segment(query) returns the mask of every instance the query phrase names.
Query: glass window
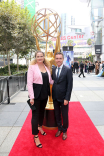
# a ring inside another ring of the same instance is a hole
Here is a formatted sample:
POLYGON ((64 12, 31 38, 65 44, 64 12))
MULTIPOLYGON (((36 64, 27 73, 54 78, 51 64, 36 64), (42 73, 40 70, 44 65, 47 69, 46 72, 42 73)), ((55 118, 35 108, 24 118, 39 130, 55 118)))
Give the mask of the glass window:
POLYGON ((103 7, 103 0, 92 0, 92 7, 94 8, 103 7))
POLYGON ((103 17, 103 8, 99 8, 98 11, 98 17, 101 18, 103 17))
POLYGON ((92 17, 93 22, 96 21, 101 21, 103 16, 103 8, 99 8, 97 9, 92 9, 92 15, 91 13, 92 17))
POLYGON ((81 29, 75 29, 75 32, 82 32, 81 29))
POLYGON ((95 20, 98 19, 98 9, 94 9, 94 15, 93 15, 95 20))

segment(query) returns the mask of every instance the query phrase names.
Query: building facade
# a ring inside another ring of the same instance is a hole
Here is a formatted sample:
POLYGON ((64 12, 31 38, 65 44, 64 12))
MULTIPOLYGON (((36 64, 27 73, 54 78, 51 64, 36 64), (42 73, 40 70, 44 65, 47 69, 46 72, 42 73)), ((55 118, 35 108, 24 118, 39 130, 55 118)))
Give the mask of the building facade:
MULTIPOLYGON (((83 58, 87 58, 92 51, 92 47, 91 46, 87 44, 87 41, 90 37, 91 39, 90 28, 91 27, 86 27, 82 29, 80 27, 81 31, 81 34, 80 32, 76 33, 76 29, 80 29, 76 27, 75 26, 75 31, 73 27, 73 31, 65 35, 60 37, 60 40, 61 48, 63 48, 63 46, 68 46, 68 40, 71 40, 72 42, 70 46, 73 46, 74 56, 74 58, 82 57, 83 58)), ((51 48, 55 49, 56 41, 56 39, 53 39, 53 47, 51 48)))
POLYGON ((62 26, 61 35, 62 36, 63 36, 72 31, 72 29, 67 26, 71 25, 75 25, 75 20, 74 16, 70 16, 70 15, 66 13, 62 13, 60 17, 61 17, 62 26))
POLYGON ((104 61, 104 0, 79 0, 85 2, 86 2, 88 6, 89 7, 90 7, 91 16, 91 20, 92 34, 94 37, 95 42, 92 48, 93 48, 93 53, 95 50, 95 60, 100 61, 104 61))

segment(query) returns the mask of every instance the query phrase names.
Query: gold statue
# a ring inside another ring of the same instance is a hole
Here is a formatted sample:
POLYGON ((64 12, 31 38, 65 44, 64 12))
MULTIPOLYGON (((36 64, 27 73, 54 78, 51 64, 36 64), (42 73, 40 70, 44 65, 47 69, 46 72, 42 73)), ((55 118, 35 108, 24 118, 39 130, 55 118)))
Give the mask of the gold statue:
MULTIPOLYGON (((60 50, 60 42, 61 26, 61 19, 57 12, 52 10, 52 9, 45 8, 43 9, 39 9, 41 10, 37 11, 32 20, 32 32, 36 40, 36 45, 38 50, 40 50, 39 43, 38 44, 38 39, 46 42, 46 46, 45 55, 49 61, 51 66, 51 74, 52 72, 52 65, 55 65, 55 61, 54 60, 56 52, 59 52, 60 50), (54 54, 54 56, 52 51, 48 51, 47 53, 47 43, 53 38, 57 38, 56 41, 56 45, 54 54)), ((54 120, 54 125, 51 126, 51 129, 57 128, 57 126, 55 122, 54 111, 52 96, 52 85, 50 85, 50 94, 46 108, 47 119, 45 119, 45 123, 44 127, 46 127, 50 128, 49 124, 47 127, 47 123, 51 123, 52 120, 54 120), (49 114, 51 114, 52 112, 51 119, 49 114), (51 111, 50 113, 48 112, 51 111)))
POLYGON ((50 63, 51 71, 51 75, 52 73, 52 65, 54 65, 55 64, 53 52, 50 50, 47 52, 47 58, 50 63))
POLYGON ((60 40, 59 42, 60 38, 59 40, 61 33, 61 19, 57 12, 51 9, 47 8, 42 8, 44 9, 40 9, 39 11, 35 12, 37 13, 33 16, 32 21, 32 32, 36 40, 37 49, 40 50, 38 41, 37 39, 41 40, 46 42, 46 47, 45 56, 47 56, 47 42, 51 40, 53 38, 58 38, 58 42, 56 41, 57 42, 56 45, 56 50, 57 50, 61 51, 59 50, 60 42, 59 44, 60 40))
MULTIPOLYGON (((53 105, 52 92, 52 85, 50 83, 50 94, 46 108, 47 109, 54 109, 53 105)), ((47 58, 50 63, 51 70, 50 68, 51 71, 51 75, 52 73, 52 65, 56 64, 55 63, 54 59, 53 52, 49 50, 47 53, 47 58)))

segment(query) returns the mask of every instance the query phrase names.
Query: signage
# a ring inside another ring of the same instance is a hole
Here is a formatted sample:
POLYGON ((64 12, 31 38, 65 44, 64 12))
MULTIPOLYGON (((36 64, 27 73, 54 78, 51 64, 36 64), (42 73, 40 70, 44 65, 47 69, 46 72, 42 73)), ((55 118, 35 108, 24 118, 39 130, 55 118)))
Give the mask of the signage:
MULTIPOLYGON (((69 36, 64 36, 60 37, 60 40, 68 40, 79 39, 83 39, 84 37, 84 35, 67 35, 69 36)), ((52 41, 56 41, 56 38, 53 38, 52 41)))
POLYGON ((73 46, 63 46, 62 49, 63 47, 63 51, 73 51, 73 46))
POLYGON ((95 54, 101 54, 102 52, 102 45, 95 45, 95 54))
POLYGON ((31 15, 32 18, 35 14, 35 0, 24 0, 24 7, 27 7, 31 15))

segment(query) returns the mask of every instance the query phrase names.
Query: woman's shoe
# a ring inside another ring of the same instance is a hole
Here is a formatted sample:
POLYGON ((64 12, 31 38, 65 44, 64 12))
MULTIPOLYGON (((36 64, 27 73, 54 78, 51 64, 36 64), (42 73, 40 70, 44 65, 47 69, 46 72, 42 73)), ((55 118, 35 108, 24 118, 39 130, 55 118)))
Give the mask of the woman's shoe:
MULTIPOLYGON (((41 133, 41 131, 39 130, 41 134, 45 136, 46 134, 47 136, 46 132, 41 133)), ((37 127, 41 127, 41 128, 43 127, 39 126, 37 127)))
MULTIPOLYGON (((42 144, 38 144, 37 146, 36 144, 36 147, 41 148, 42 148, 42 144)), ((35 145, 36 143, 35 138, 38 138, 38 136, 35 137, 34 135, 34 139, 35 145)))
POLYGON ((43 134, 41 133, 43 135, 47 135, 45 131, 43 134))

